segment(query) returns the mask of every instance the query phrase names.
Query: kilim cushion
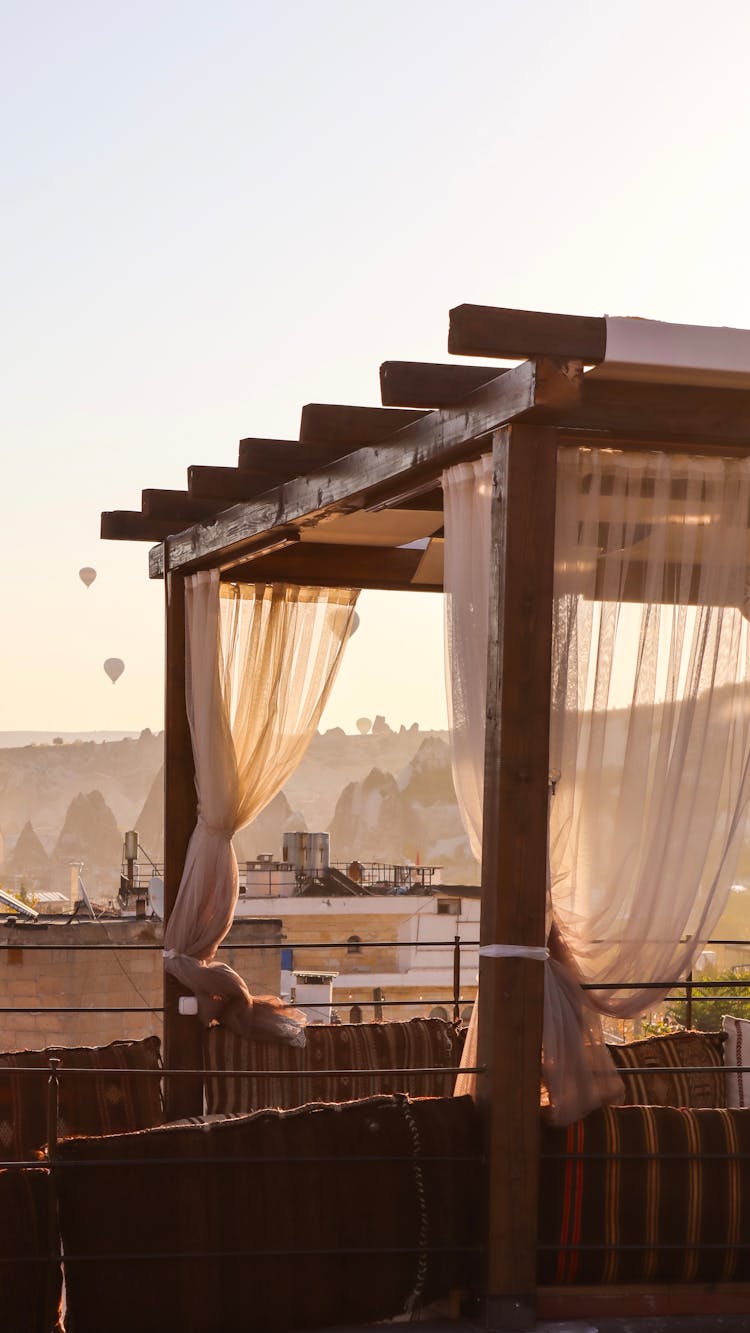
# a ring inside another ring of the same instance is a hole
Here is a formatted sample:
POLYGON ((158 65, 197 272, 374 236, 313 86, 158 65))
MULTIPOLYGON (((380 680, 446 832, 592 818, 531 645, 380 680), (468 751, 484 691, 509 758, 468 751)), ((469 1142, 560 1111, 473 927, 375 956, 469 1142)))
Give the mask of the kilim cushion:
POLYGON ((682 1031, 663 1036, 649 1038, 619 1046, 613 1045, 608 1048, 618 1069, 644 1068, 646 1072, 625 1075, 623 1079, 625 1090, 624 1104, 703 1108, 724 1107, 727 1103, 725 1076, 723 1072, 723 1050, 726 1034, 722 1032, 682 1031), (669 1067, 670 1073, 649 1072, 648 1067, 669 1067), (681 1072, 690 1067, 699 1067, 698 1072, 681 1072))
POLYGON ((138 1134, 64 1141, 60 1144, 59 1203, 70 1325, 78 1333, 254 1333, 372 1321, 398 1314, 411 1300, 432 1300, 471 1280, 478 1241, 478 1116, 469 1098, 411 1100, 396 1096, 286 1111, 270 1111, 198 1125, 171 1125, 138 1134))
POLYGON ((382 1093, 405 1092, 413 1096, 451 1096, 456 1074, 409 1074, 410 1069, 455 1068, 460 1062, 460 1037, 449 1022, 439 1019, 415 1019, 405 1022, 308 1026, 305 1048, 296 1048, 246 1039, 218 1025, 205 1031, 206 1112, 245 1112, 266 1107, 290 1108, 314 1101, 338 1102, 382 1093), (221 1079, 220 1070, 253 1070, 248 1078, 221 1079), (341 1072, 330 1076, 315 1073, 320 1070, 363 1071, 364 1077, 341 1072), (405 1071, 387 1075, 376 1071, 390 1069, 405 1071), (266 1071, 285 1071, 278 1077, 268 1077, 266 1071))
MULTIPOLYGON (((722 1019, 722 1028, 728 1036, 724 1047, 724 1064, 730 1066, 750 1065, 750 1021, 725 1015, 722 1019)), ((727 1103, 730 1107, 743 1108, 750 1107, 750 1073, 734 1072, 726 1074, 727 1103)))
POLYGON ((59 1313, 61 1285, 60 1266, 50 1261, 49 1212, 52 1205, 49 1172, 39 1169, 14 1169, 0 1171, 0 1326, 9 1333, 52 1333, 59 1313))
POLYGON ((58 1131, 60 1135, 112 1133, 151 1127, 163 1121, 160 1082, 160 1039, 156 1036, 137 1041, 118 1041, 102 1047, 58 1048, 0 1054, 0 1160, 29 1160, 47 1143, 47 1089, 50 1057, 59 1057, 62 1069, 91 1069, 154 1070, 154 1076, 117 1074, 59 1076, 59 1110, 58 1131), (38 1069, 40 1074, 14 1072, 24 1067, 38 1069))
POLYGON ((539 1278, 544 1284, 669 1283, 750 1281, 750 1116, 745 1111, 636 1106, 603 1108, 568 1128, 544 1128, 541 1167, 539 1278))

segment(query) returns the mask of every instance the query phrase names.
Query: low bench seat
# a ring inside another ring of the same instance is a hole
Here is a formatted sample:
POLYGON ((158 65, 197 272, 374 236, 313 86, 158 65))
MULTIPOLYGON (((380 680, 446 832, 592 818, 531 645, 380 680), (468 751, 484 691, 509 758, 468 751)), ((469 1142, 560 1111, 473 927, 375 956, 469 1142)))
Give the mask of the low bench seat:
POLYGON ((291 1108, 315 1101, 341 1102, 373 1095, 403 1092, 413 1096, 451 1096, 455 1080, 453 1070, 459 1065, 464 1036, 445 1020, 416 1018, 408 1021, 360 1024, 309 1025, 306 1030, 306 1046, 299 1048, 247 1039, 217 1025, 206 1030, 204 1041, 206 1108, 207 1114, 245 1112, 268 1107, 291 1108), (245 1078, 221 1078, 222 1071, 253 1071, 245 1078), (437 1073, 414 1073, 410 1071, 438 1069, 437 1073))

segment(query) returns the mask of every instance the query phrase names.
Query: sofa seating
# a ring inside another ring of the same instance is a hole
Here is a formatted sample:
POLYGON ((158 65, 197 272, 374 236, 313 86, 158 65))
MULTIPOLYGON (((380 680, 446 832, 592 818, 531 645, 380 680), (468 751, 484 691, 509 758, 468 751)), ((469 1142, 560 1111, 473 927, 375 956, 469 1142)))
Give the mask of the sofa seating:
POLYGON ((50 1057, 59 1057, 61 1069, 80 1068, 93 1070, 122 1069, 124 1074, 101 1074, 66 1078, 60 1074, 58 1131, 60 1135, 113 1133, 150 1127, 163 1121, 160 1079, 160 1039, 154 1036, 138 1041, 117 1041, 103 1047, 51 1048, 0 1054, 0 1160, 22 1161, 34 1158, 47 1142, 47 1089, 50 1057), (153 1070, 153 1076, 128 1077, 128 1070, 153 1070), (39 1075, 16 1072, 23 1067, 38 1069, 39 1075))
POLYGON ((602 1108, 569 1128, 543 1128, 539 1236, 539 1277, 541 1284, 705 1283, 750 1282, 750 1115, 746 1110, 639 1106, 602 1108))
POLYGON ((459 1065, 464 1034, 442 1019, 417 1019, 408 1021, 364 1024, 309 1025, 306 1046, 298 1048, 250 1040, 219 1026, 208 1028, 204 1040, 206 1110, 208 1114, 246 1112, 267 1107, 291 1108, 315 1101, 340 1102, 383 1093, 405 1092, 412 1096, 451 1096, 456 1074, 411 1074, 412 1069, 449 1069, 459 1065), (247 1078, 221 1079, 221 1070, 253 1070, 247 1078), (363 1070, 362 1078, 340 1073, 324 1076, 319 1070, 363 1070), (268 1077, 266 1071, 285 1071, 288 1076, 268 1077), (380 1073, 389 1069, 404 1071, 394 1074, 380 1073))
POLYGON ((0 1319, 2 1328, 9 1333, 52 1333, 58 1319, 61 1288, 60 1267, 50 1259, 50 1211, 53 1207, 49 1172, 44 1169, 0 1169, 0 1319))
POLYGON ((167 1333, 256 1333, 374 1321, 390 1317, 419 1302, 435 1299, 471 1280, 478 1241, 479 1132, 477 1112, 471 1099, 392 1096, 201 1122, 183 1122, 133 1134, 61 1141, 58 1150, 63 1169, 56 1171, 63 1253, 85 1259, 64 1261, 70 1326, 78 1333, 167 1333))

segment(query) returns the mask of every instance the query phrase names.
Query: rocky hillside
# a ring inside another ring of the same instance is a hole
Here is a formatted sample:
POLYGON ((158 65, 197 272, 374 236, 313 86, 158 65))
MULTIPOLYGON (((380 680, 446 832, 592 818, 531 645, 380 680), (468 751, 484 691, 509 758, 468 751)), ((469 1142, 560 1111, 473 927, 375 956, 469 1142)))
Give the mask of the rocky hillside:
POLYGON ((141 808, 150 785, 162 763, 163 737, 147 729, 137 738, 98 742, 90 741, 28 746, 0 749, 0 828, 5 836, 7 854, 9 842, 15 841, 26 822, 30 821, 48 851, 52 849, 58 837, 70 803, 79 792, 100 791, 121 829, 131 827, 141 808))
POLYGON ((362 780, 349 784, 341 794, 330 824, 332 858, 338 861, 354 859, 404 863, 415 862, 442 865, 445 879, 460 882, 477 882, 478 867, 473 859, 460 821, 452 778, 448 745, 434 734, 423 740, 415 755, 396 777, 374 767, 362 780))
MULTIPOLYGON (((348 735, 338 728, 315 736, 301 767, 256 822, 238 835, 235 844, 239 860, 253 859, 260 851, 280 855, 283 833, 288 829, 330 830, 334 860, 373 859, 389 862, 416 860, 441 863, 451 878, 476 881, 476 867, 468 854, 455 803, 445 733, 420 732, 416 726, 394 732, 381 716, 367 734, 348 735)), ((20 746, 0 750, 0 879, 32 874, 38 884, 43 876, 61 888, 71 860, 84 861, 86 882, 97 880, 96 892, 116 891, 123 831, 137 827, 142 847, 157 861, 163 856, 163 737, 145 730, 138 738, 20 746)))

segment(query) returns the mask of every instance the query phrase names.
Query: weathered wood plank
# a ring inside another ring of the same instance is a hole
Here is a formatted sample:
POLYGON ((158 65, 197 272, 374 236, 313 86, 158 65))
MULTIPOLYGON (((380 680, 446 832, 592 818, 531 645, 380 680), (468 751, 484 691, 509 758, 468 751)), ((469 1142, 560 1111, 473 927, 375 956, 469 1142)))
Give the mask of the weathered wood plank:
POLYGON ((363 445, 385 442, 396 432, 420 419, 426 414, 422 411, 391 408, 312 403, 302 407, 300 430, 300 442, 307 444, 336 444, 347 447, 347 451, 351 452, 363 445))
POLYGON ((194 497, 186 490, 144 489, 142 493, 142 513, 149 518, 165 519, 182 526, 207 517, 212 517, 217 511, 216 500, 194 497))
MULTIPOLYGON (((169 562, 173 569, 208 567, 232 555, 241 556, 243 547, 259 535, 283 524, 292 524, 327 509, 345 510, 360 507, 363 495, 374 501, 397 495, 407 479, 412 486, 437 476, 448 462, 481 448, 481 441, 501 424, 533 409, 543 409, 576 394, 579 382, 569 367, 546 362, 526 362, 479 388, 459 407, 427 414, 398 433, 400 450, 370 445, 308 476, 291 481, 255 501, 229 509, 211 526, 198 526, 168 538, 169 562)), ((162 577, 164 552, 159 546, 150 553, 150 576, 162 577)))
MULTIPOLYGON (((197 817, 193 754, 186 708, 185 677, 185 603, 184 580, 179 574, 169 572, 165 580, 165 725, 164 752, 164 802, 168 817, 165 822, 164 865, 164 917, 166 925, 176 900, 188 845, 197 817)), ((187 993, 179 983, 164 972, 164 1038, 165 1064, 168 1069, 202 1068, 202 1041, 200 1025, 195 1017, 179 1015, 178 998, 187 993)), ((167 1118, 171 1119, 203 1113, 202 1079, 179 1078, 165 1080, 167 1118)))
POLYGON ((109 511, 101 513, 100 522, 100 537, 105 540, 161 542, 175 530, 174 521, 146 517, 141 511, 109 511))
MULTIPOLYGON (((547 428, 517 424, 497 432, 494 439, 489 633, 482 867, 481 943, 540 946, 545 944, 546 867, 552 613, 556 474, 556 432, 547 428)), ((495 1314, 533 1319, 536 1266, 541 1050, 544 973, 541 963, 520 958, 480 957, 478 1056, 487 1073, 478 1077, 478 1094, 487 1138, 487 1204, 486 1295, 495 1314)), ((509 1322, 489 1327, 521 1327, 509 1322)))
POLYGON ((278 483, 278 475, 274 470, 243 469, 227 466, 191 465, 187 468, 188 491, 190 496, 199 499, 211 499, 218 502, 217 507, 226 507, 240 500, 252 499, 264 490, 278 483), (227 501, 227 505, 222 505, 221 501, 227 501))
POLYGON ((282 480, 301 475, 311 470, 311 466, 322 466, 345 454, 340 445, 328 443, 316 444, 301 444, 299 440, 286 440, 249 437, 241 440, 239 445, 238 466, 244 469, 267 471, 279 476, 282 480))
POLYGON ((381 398, 384 405, 398 407, 443 408, 459 403, 475 390, 495 376, 505 373, 505 368, 498 367, 395 361, 386 361, 380 367, 381 398))
POLYGON ((606 347, 606 325, 604 317, 589 317, 526 311, 469 304, 462 304, 450 311, 448 350, 454 354, 510 359, 545 356, 564 359, 579 359, 587 363, 598 363, 604 359, 606 347))
POLYGON ((285 582, 307 586, 350 587, 366 589, 413 591, 442 591, 442 584, 411 583, 424 555, 421 550, 372 546, 327 545, 299 541, 294 547, 235 566, 222 575, 223 581, 256 583, 267 582, 285 582))

